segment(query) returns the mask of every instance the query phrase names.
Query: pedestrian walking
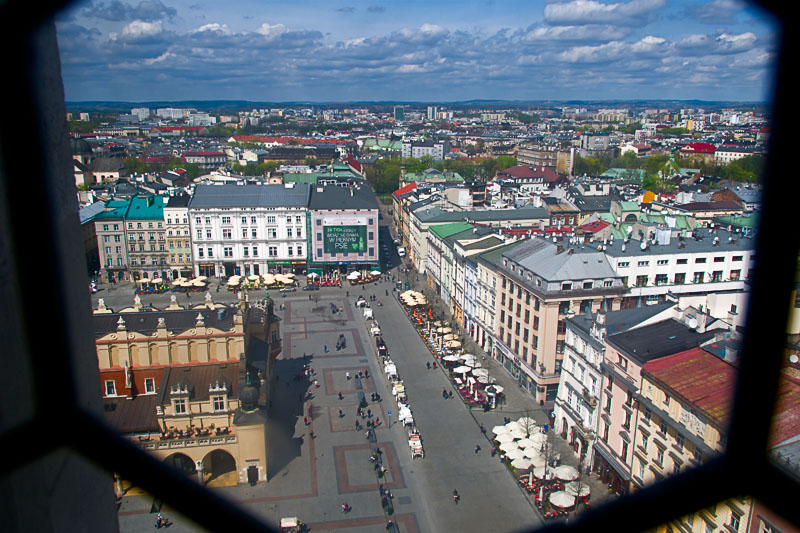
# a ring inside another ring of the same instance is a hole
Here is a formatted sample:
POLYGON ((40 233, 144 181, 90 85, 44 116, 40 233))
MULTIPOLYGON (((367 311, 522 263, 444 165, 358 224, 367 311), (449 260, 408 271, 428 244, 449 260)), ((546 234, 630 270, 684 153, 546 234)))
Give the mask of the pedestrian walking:
POLYGON ((372 416, 371 409, 367 409, 367 418, 371 418, 372 416))
POLYGON ((486 434, 487 431, 485 426, 481 422, 480 426, 480 430, 483 435, 487 435, 486 434))
POLYGON ((453 395, 452 389, 451 391, 449 391, 448 396, 451 400, 454 396, 453 395))
POLYGON ((429 360, 426 364, 427 368, 428 369, 430 370, 431 368, 431 364, 429 360))
POLYGON ((442 395, 444 399, 447 399, 448 397, 447 391, 444 388, 442 391, 442 395))
POLYGON ((343 400, 343 396, 341 392, 338 393, 338 398, 339 400, 343 400))
POLYGON ((344 413, 343 413, 342 409, 339 409, 338 414, 339 414, 339 418, 343 418, 344 417, 344 413))
POLYGON ((480 445, 476 445, 475 448, 475 452, 476 454, 480 452, 481 450, 481 449, 480 445))
POLYGON ((307 417, 304 417, 304 425, 306 426, 310 425, 309 424, 307 417))
POLYGON ((361 426, 358 420, 356 420, 355 423, 355 430, 360 432, 361 426))
POLYGON ((327 345, 324 345, 323 347, 324 353, 327 353, 328 352, 327 345))
POLYGON ((435 369, 437 368, 437 364, 435 360, 432 364, 434 370, 435 369))
POLYGON ((496 448, 493 445, 490 450, 491 456, 491 457, 495 457, 495 456, 497 452, 496 448))
POLYGON ((370 370, 366 369, 364 371, 364 376, 367 380, 370 376, 369 375, 369 371, 370 370))

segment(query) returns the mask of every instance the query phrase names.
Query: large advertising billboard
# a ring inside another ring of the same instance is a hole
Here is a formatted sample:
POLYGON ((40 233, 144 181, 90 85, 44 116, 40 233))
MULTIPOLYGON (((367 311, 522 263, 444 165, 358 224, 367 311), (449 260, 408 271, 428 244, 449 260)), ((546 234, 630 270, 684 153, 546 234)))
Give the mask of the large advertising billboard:
POLYGON ((323 227, 323 240, 324 252, 328 254, 355 253, 366 253, 367 249, 367 225, 327 225, 323 227))

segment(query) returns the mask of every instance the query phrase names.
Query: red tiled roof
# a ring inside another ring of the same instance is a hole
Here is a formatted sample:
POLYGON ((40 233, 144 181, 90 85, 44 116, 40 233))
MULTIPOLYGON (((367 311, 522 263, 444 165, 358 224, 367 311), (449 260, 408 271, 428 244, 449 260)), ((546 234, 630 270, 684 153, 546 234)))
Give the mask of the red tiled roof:
POLYGON ((735 391, 737 369, 733 365, 716 357, 699 347, 679 353, 649 361, 642 368, 642 374, 665 386, 682 399, 700 410, 721 429, 727 427, 735 391))
POLYGON ((295 142, 304 145, 308 145, 325 143, 340 144, 353 144, 356 142, 350 139, 318 139, 284 136, 234 136, 233 139, 238 142, 261 142, 266 143, 289 144, 290 142, 295 142))
POLYGON ((582 225, 577 228, 586 232, 596 233, 609 226, 610 224, 609 222, 601 220, 596 220, 596 221, 588 223, 582 225))
POLYGON ((777 396, 776 411, 773 418, 769 441, 769 446, 772 447, 799 434, 800 434, 800 382, 794 378, 788 377, 784 374, 780 379, 777 396))
POLYGON ((408 184, 397 190, 392 193, 395 197, 399 198, 400 195, 410 192, 414 190, 415 190, 417 185, 416 182, 412 182, 408 184))
POLYGON ((351 155, 348 155, 347 159, 345 161, 347 164, 357 172, 361 172, 362 168, 361 164, 351 155))
POLYGON ((681 151, 690 151, 696 153, 709 153, 713 154, 716 149, 713 144, 707 143, 693 142, 695 143, 690 143, 682 148, 681 147, 681 151))

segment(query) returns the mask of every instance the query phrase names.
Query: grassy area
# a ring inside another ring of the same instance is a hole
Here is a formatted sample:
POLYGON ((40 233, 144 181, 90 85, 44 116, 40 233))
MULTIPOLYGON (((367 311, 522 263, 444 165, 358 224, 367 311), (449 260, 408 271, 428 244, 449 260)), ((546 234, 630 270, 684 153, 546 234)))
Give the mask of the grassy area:
POLYGON ((379 200, 385 205, 392 205, 392 195, 390 194, 382 194, 378 196, 379 200))

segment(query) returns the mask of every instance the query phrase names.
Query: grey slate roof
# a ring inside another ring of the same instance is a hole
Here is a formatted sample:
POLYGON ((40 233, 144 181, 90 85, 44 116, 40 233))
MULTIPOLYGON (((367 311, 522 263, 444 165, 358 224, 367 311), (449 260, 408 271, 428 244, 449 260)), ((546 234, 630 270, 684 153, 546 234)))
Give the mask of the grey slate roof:
POLYGON ((105 211, 105 204, 98 201, 84 207, 79 210, 79 218, 81 224, 90 221, 97 215, 105 211))
POLYGON ((308 207, 311 189, 309 185, 303 184, 297 184, 292 187, 287 187, 283 185, 237 185, 233 184, 213 185, 201 185, 196 186, 194 194, 189 204, 189 208, 231 208, 254 207, 308 207))
POLYGON ((632 239, 627 244, 624 252, 622 248, 623 242, 617 239, 613 244, 607 244, 605 252, 608 256, 619 257, 632 257, 637 256, 682 253, 701 253, 754 250, 757 241, 753 238, 745 237, 740 233, 730 232, 722 229, 716 230, 713 234, 707 229, 695 229, 694 234, 703 238, 698 240, 691 236, 684 239, 671 238, 669 245, 654 245, 650 244, 646 250, 641 250, 641 241, 632 239), (719 237, 719 244, 714 246, 714 237, 719 237), (733 238, 737 242, 729 241, 729 237, 733 238))
POLYGON ((609 278, 615 278, 619 277, 611 267, 603 253, 595 249, 575 250, 572 254, 565 251, 557 254, 557 245, 539 237, 524 241, 523 245, 503 255, 510 260, 548 281, 560 281, 609 278))
POLYGON ((138 332, 149 336, 156 331, 159 317, 164 317, 167 330, 176 331, 183 331, 194 328, 196 323, 196 318, 199 312, 203 315, 206 327, 228 330, 233 327, 233 317, 236 312, 236 308, 233 306, 225 308, 224 316, 220 319, 218 309, 194 309, 167 311, 139 312, 100 314, 91 315, 96 338, 117 331, 119 318, 122 317, 125 322, 126 329, 130 332, 138 332))
MULTIPOLYGON (((627 331, 641 323, 664 311, 676 305, 675 303, 668 302, 654 305, 649 305, 607 312, 605 322, 606 334, 611 335, 627 331)), ((597 314, 584 314, 565 319, 572 329, 573 328, 583 333, 584 338, 590 339, 596 347, 601 347, 602 343, 590 337, 592 326, 597 314)))
POLYGON ((377 199, 372 189, 367 184, 360 184, 355 187, 329 186, 321 187, 312 187, 311 198, 309 204, 309 209, 356 209, 377 210, 378 206, 377 199))
POLYGON ((669 319, 655 324, 612 335, 607 337, 607 342, 629 357, 642 364, 654 359, 688 350, 697 347, 714 337, 714 332, 697 333, 675 319, 669 319))

